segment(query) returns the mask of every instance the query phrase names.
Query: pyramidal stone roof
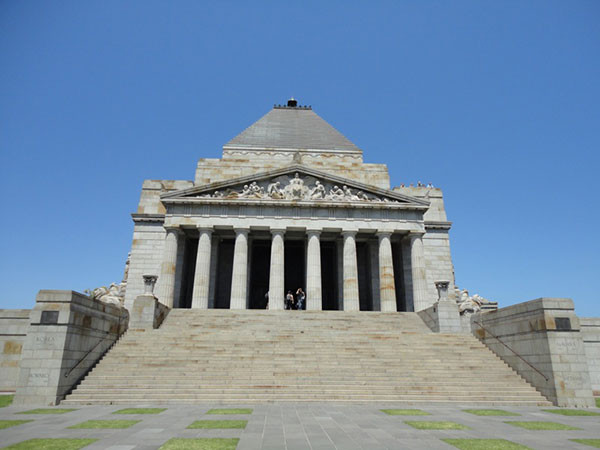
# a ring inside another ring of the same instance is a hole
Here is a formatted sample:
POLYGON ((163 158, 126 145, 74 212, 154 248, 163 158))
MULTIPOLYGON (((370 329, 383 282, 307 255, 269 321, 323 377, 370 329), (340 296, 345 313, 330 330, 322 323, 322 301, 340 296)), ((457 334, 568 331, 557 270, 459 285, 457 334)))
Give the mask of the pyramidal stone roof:
POLYGON ((298 150, 320 150, 358 152, 362 151, 338 131, 314 112, 311 107, 301 106, 296 106, 296 101, 291 99, 286 106, 276 106, 260 119, 224 145, 224 149, 231 148, 259 149, 266 150, 275 149, 298 150))

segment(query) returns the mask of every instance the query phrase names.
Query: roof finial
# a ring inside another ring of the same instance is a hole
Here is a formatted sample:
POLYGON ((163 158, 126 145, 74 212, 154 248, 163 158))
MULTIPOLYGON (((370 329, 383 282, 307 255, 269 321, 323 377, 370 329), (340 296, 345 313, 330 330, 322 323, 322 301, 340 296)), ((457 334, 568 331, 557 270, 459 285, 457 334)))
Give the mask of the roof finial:
POLYGON ((290 107, 297 107, 297 102, 294 98, 293 95, 287 102, 287 106, 290 107))

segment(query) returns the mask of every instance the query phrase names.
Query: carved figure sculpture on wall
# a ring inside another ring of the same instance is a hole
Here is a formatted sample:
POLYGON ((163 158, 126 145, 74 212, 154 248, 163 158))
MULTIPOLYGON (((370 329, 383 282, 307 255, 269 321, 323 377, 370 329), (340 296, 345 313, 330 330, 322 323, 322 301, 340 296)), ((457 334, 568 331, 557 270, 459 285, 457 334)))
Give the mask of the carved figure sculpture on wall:
POLYGON ((329 197, 332 199, 343 199, 344 195, 344 191, 341 189, 336 185, 330 190, 329 195, 329 197))
POLYGON ((458 286, 455 286, 455 290, 454 290, 456 299, 459 309, 459 313, 462 315, 467 314, 471 314, 479 311, 482 309, 482 305, 492 303, 491 301, 476 294, 470 297, 468 290, 464 289, 461 290, 458 286))
POLYGON ((310 192, 310 195, 311 199, 325 199, 326 195, 326 191, 324 186, 317 180, 314 187, 310 192))
POLYGON ((344 185, 342 189, 343 189, 344 195, 346 200, 350 200, 350 201, 354 200, 358 200, 358 196, 354 195, 351 189, 344 185))
POLYGON ((267 191, 268 192, 268 196, 273 199, 282 199, 284 198, 284 194, 280 187, 280 181, 269 183, 267 191))
POLYGON ((288 185, 284 189, 286 199, 303 199, 308 189, 304 184, 304 181, 300 178, 298 173, 296 173, 293 179, 291 179, 288 185))

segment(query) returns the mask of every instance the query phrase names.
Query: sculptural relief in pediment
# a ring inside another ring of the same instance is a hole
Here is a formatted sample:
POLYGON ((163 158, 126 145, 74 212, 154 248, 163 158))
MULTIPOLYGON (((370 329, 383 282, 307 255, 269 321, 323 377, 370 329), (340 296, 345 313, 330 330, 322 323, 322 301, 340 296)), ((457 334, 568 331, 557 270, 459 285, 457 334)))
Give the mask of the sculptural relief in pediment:
POLYGON ((247 184, 229 187, 225 189, 199 193, 195 197, 202 198, 229 199, 253 199, 276 200, 305 201, 332 201, 355 202, 383 202, 398 203, 398 200, 378 195, 358 189, 352 188, 346 185, 339 185, 325 179, 320 179, 314 176, 295 173, 292 177, 288 174, 268 179, 253 181, 247 184))

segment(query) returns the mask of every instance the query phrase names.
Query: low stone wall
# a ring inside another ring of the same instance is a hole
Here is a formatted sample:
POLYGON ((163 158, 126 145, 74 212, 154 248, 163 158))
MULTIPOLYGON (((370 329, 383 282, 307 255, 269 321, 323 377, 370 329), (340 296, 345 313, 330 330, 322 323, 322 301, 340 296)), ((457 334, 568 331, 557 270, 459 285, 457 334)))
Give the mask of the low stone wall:
POLYGON ((29 320, 30 310, 20 309, 9 310, 4 308, 0 313, 0 391, 13 391, 16 389, 23 345, 29 324, 29 320))
POLYGON ((600 318, 580 318, 581 332, 583 339, 584 347, 591 379, 591 385, 595 395, 600 397, 600 318))
POLYGON ((13 404, 18 405, 32 404, 45 405, 54 405, 59 403, 70 390, 90 369, 114 343, 127 328, 128 322, 128 311, 118 306, 94 300, 75 291, 61 291, 43 290, 38 293, 35 306, 31 313, 27 334, 23 347, 20 369, 16 392, 13 404))
POLYGON ((572 300, 561 298, 542 298, 504 308, 496 311, 472 314, 471 319, 472 333, 546 397, 557 406, 589 407, 594 405, 589 372, 579 319, 575 314, 572 300), (496 337, 517 353, 521 358, 500 343, 496 337))

